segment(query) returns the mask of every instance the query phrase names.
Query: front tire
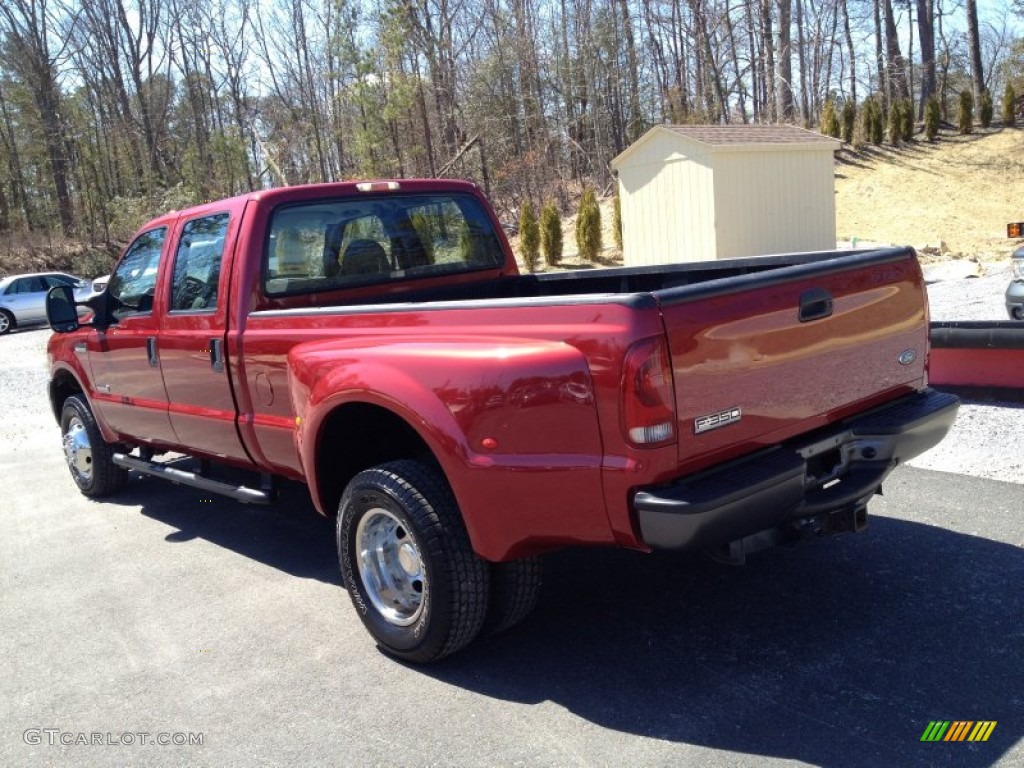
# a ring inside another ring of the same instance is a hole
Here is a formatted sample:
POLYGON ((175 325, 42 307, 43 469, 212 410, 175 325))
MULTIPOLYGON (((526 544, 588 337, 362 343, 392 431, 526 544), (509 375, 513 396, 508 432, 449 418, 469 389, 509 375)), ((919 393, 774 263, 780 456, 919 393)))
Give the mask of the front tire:
POLYGON ((11 331, 15 327, 16 323, 12 314, 5 310, 0 310, 0 336, 4 335, 11 331))
POLYGON ((418 461, 405 460, 386 463, 358 474, 348 485, 340 502, 337 526, 337 543, 343 580, 355 608, 367 629, 384 652, 408 662, 424 663, 437 660, 466 646, 477 636, 486 617, 489 582, 488 564, 474 553, 452 492, 438 466, 418 461))
POLYGON ((122 489, 128 478, 128 471, 113 464, 114 446, 104 441, 87 401, 80 395, 72 395, 65 400, 61 417, 61 430, 65 458, 74 481, 83 495, 95 498, 111 495, 122 489))

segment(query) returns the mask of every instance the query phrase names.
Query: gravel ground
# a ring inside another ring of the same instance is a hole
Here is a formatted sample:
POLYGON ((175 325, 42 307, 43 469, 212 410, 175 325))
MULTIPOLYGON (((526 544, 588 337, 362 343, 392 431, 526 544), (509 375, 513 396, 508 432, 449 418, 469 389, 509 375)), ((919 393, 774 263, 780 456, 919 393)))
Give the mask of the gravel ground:
POLYGON ((948 269, 956 263, 929 265, 924 268, 926 280, 938 280, 929 284, 928 291, 932 321, 975 320, 1008 320, 1005 303, 1005 292, 1011 276, 1008 258, 1004 267, 986 269, 984 276, 947 280, 941 279, 944 274, 955 274, 955 270, 948 269))
MULTIPOLYGON (((1008 403, 980 403, 964 402, 952 432, 936 448, 910 462, 911 466, 1024 484, 1024 453, 1019 449, 1024 442, 1024 405, 1008 403)), ((1008 320, 1003 296, 1010 279, 1009 264, 996 270, 989 269, 984 276, 935 282, 928 286, 931 320, 940 321, 967 320, 1008 320)), ((930 269, 926 267, 926 278, 930 278, 930 269)))
MULTIPOLYGON (((1024 442, 1024 407, 1019 404, 966 402, 961 408, 958 420, 949 436, 936 448, 912 461, 911 465, 923 468, 1024 484, 1024 455, 1019 448, 1024 442)), ((0 391, 4 392, 5 419, 0 420, 0 438, 15 451, 23 450, 27 443, 43 439, 53 442, 54 450, 58 450, 58 436, 47 402, 45 347, 49 333, 45 328, 14 332, 0 339, 0 391)), ((929 286, 932 320, 1005 320, 1003 296, 1010 275, 1007 268, 983 277, 936 282, 929 286)))

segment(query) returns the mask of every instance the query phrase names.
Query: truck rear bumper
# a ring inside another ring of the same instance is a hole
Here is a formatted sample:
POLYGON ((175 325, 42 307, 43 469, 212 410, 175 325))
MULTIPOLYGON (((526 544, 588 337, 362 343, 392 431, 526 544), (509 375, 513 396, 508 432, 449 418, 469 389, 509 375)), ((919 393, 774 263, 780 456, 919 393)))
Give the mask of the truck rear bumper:
POLYGON ((644 543, 655 549, 713 549, 792 523, 819 521, 824 529, 854 530, 854 526, 829 526, 829 519, 839 513, 853 513, 855 519, 863 519, 867 501, 880 490, 883 479, 897 465, 933 447, 945 436, 955 420, 960 398, 928 389, 836 425, 824 431, 664 485, 639 490, 632 501, 644 543))

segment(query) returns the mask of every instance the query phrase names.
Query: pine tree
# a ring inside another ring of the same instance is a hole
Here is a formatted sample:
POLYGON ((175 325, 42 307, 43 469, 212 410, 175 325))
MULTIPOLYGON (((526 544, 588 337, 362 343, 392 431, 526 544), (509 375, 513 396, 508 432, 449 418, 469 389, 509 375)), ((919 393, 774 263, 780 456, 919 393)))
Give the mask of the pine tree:
POLYGON ((1016 94, 1012 84, 1007 82, 1004 92, 1002 104, 1002 120, 1005 127, 1014 127, 1016 123, 1015 105, 1016 99, 1016 94))

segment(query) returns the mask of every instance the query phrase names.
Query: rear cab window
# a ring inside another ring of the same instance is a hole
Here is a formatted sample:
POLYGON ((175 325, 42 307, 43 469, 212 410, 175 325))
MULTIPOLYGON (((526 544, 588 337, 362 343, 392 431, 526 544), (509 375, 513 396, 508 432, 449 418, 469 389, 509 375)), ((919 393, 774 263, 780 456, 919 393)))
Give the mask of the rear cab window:
POLYGON ((229 221, 229 213, 221 213, 189 220, 183 227, 174 261, 170 312, 210 312, 217 308, 221 266, 229 221))
POLYGON ((267 296, 288 296, 501 267, 505 257, 486 211, 473 196, 456 193, 432 193, 334 199, 282 205, 273 210, 264 250, 263 289, 267 296))

